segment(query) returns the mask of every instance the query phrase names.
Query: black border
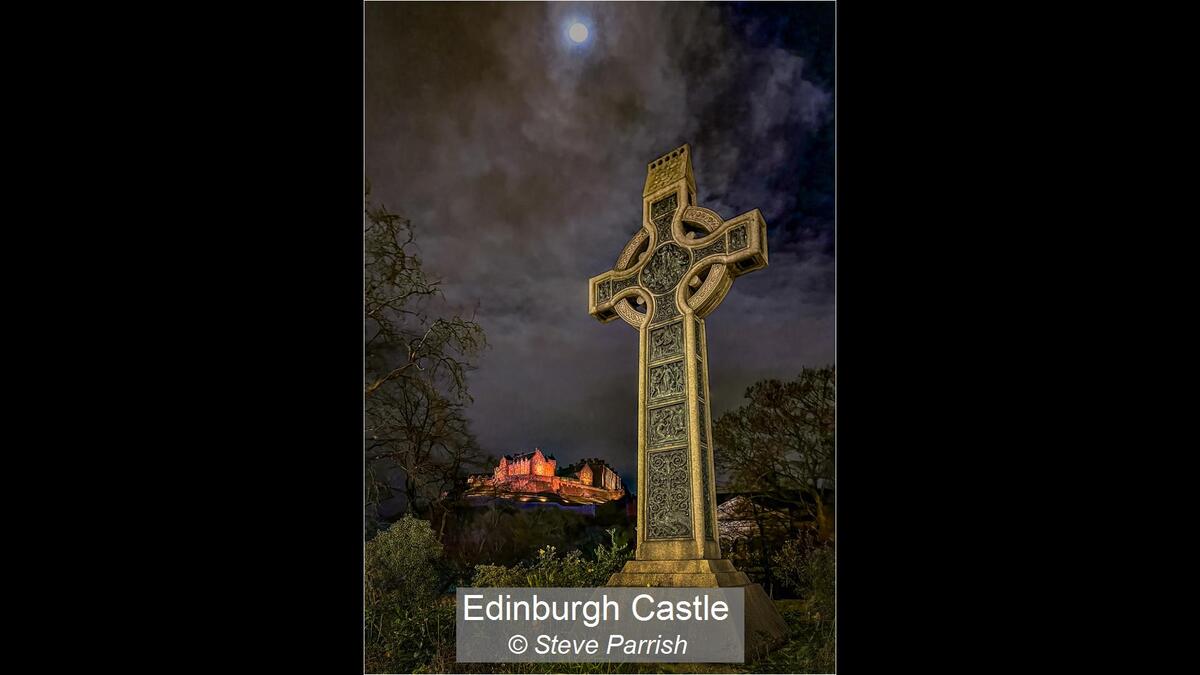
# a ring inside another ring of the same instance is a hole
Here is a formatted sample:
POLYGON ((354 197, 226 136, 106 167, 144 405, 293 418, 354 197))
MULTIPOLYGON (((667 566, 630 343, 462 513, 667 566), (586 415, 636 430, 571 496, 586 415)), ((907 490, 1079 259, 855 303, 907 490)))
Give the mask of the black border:
MULTIPOLYGON (((993 273, 1007 252, 977 182, 997 179, 978 152, 991 128, 966 112, 962 97, 975 72, 966 35, 945 29, 935 8, 837 3, 837 354, 839 375, 838 672, 968 659, 985 635, 972 618, 995 607, 985 599, 1000 579, 988 566, 1014 527, 996 498, 1014 483, 998 462, 1017 440, 1012 358, 1019 344, 993 273)), ((192 167, 191 181, 214 199, 228 198, 222 222, 206 223, 223 257, 208 261, 219 339, 198 345, 223 365, 219 380, 196 394, 194 407, 224 442, 197 459, 225 482, 204 489, 200 515, 213 535, 184 581, 202 579, 223 598, 222 637, 241 646, 238 665, 354 673, 362 666, 361 561, 361 230, 344 224, 362 221, 362 5, 293 8, 238 9, 238 39, 221 43, 225 115, 202 114, 199 122, 237 151, 214 166, 192 167)))

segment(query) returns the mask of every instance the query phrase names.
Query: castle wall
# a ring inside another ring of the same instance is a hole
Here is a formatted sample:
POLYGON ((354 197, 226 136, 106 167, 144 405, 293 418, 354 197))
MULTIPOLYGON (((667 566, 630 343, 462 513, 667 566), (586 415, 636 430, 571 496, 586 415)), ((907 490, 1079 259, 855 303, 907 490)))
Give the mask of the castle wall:
POLYGON ((535 451, 532 456, 509 462, 506 458, 502 458, 500 465, 493 471, 493 477, 498 480, 503 480, 510 477, 523 476, 531 476, 554 477, 557 471, 557 461, 544 458, 540 452, 535 451))
POLYGON ((564 497, 574 497, 589 500, 606 500, 618 498, 624 491, 621 485, 619 476, 600 460, 583 460, 576 476, 557 476, 557 460, 546 459, 538 449, 532 455, 511 461, 504 456, 491 475, 479 474, 469 478, 468 483, 474 490, 489 487, 501 492, 524 493, 554 493, 564 497))

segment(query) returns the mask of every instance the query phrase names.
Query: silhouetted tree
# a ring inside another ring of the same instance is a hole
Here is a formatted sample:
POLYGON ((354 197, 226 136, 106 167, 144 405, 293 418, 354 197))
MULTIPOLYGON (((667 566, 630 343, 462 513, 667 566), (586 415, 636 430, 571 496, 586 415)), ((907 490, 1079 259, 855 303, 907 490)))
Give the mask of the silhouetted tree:
POLYGON ((364 391, 366 413, 365 452, 368 527, 377 513, 378 503, 397 493, 404 495, 408 511, 431 518, 444 497, 453 498, 460 473, 487 461, 469 429, 463 407, 470 399, 465 378, 472 360, 487 344, 480 324, 445 311, 438 313, 439 281, 426 275, 415 252, 412 222, 379 206, 371 206, 369 185, 366 192, 364 243, 365 376, 364 391))
POLYGON ((822 368, 805 368, 793 381, 765 380, 751 385, 746 392, 748 403, 721 416, 714 425, 715 463, 720 473, 726 477, 728 490, 748 495, 759 532, 758 553, 769 585, 772 579, 771 558, 762 510, 754 498, 763 497, 810 516, 819 539, 823 541, 832 538, 832 520, 825 500, 827 492, 834 490, 835 368, 830 366, 822 368))

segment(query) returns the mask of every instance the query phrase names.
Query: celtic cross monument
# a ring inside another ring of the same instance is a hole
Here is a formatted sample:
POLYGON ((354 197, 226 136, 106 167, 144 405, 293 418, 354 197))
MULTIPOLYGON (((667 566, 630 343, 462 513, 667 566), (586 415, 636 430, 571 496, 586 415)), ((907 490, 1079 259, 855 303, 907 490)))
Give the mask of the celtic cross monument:
POLYGON ((703 319, 723 301, 735 277, 767 267, 766 223, 757 209, 727 220, 713 211, 696 205, 696 187, 688 144, 649 163, 643 195, 642 226, 624 247, 612 269, 589 280, 589 313, 603 323, 619 318, 639 331, 637 542, 635 558, 609 580, 609 586, 746 587, 746 626, 748 643, 755 629, 775 639, 786 634, 786 625, 763 590, 721 557, 718 538, 706 343, 703 319))

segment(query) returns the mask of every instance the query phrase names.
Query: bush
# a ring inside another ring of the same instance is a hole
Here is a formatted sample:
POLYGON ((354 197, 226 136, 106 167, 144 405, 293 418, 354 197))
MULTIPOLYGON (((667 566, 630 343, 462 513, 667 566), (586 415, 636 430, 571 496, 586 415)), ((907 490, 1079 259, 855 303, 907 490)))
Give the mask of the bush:
POLYGON ((439 565, 442 548, 428 522, 406 516, 365 544, 365 566, 366 604, 365 608, 367 672, 414 672, 428 664, 440 653, 453 648, 455 613, 453 600, 436 598, 440 587, 439 565))
POLYGON ((610 541, 606 531, 615 526, 628 537, 633 533, 632 524, 622 508, 618 512, 612 501, 599 506, 595 517, 549 506, 522 508, 500 501, 485 508, 477 508, 464 504, 452 509, 443 532, 444 556, 449 562, 468 571, 463 585, 469 582, 475 566, 483 564, 512 566, 535 557, 538 550, 551 546, 562 552, 579 549, 588 555, 597 545, 610 541))
POLYGON ((813 620, 828 621, 834 619, 835 601, 835 554, 832 546, 817 544, 811 539, 790 540, 772 559, 777 574, 782 582, 797 591, 805 601, 805 605, 813 620))
POLYGON ((816 537, 810 534, 787 542, 772 559, 773 567, 780 581, 800 594, 801 600, 780 601, 776 603, 789 627, 789 641, 753 667, 755 672, 806 673, 835 673, 836 626, 835 621, 835 550, 831 545, 819 543, 816 537))
POLYGON ((438 591, 439 572, 437 566, 442 554, 442 546, 427 521, 414 518, 410 515, 406 515, 365 544, 365 562, 364 569, 369 592, 385 595, 402 590, 397 599, 407 599, 414 603, 425 602, 438 591))
POLYGON ((472 583, 473 587, 597 587, 606 584, 611 575, 619 570, 631 556, 627 543, 618 543, 617 529, 608 530, 610 545, 597 545, 592 559, 586 559, 579 550, 574 550, 561 557, 556 548, 551 545, 540 549, 535 560, 510 567, 495 565, 477 565, 472 583))

